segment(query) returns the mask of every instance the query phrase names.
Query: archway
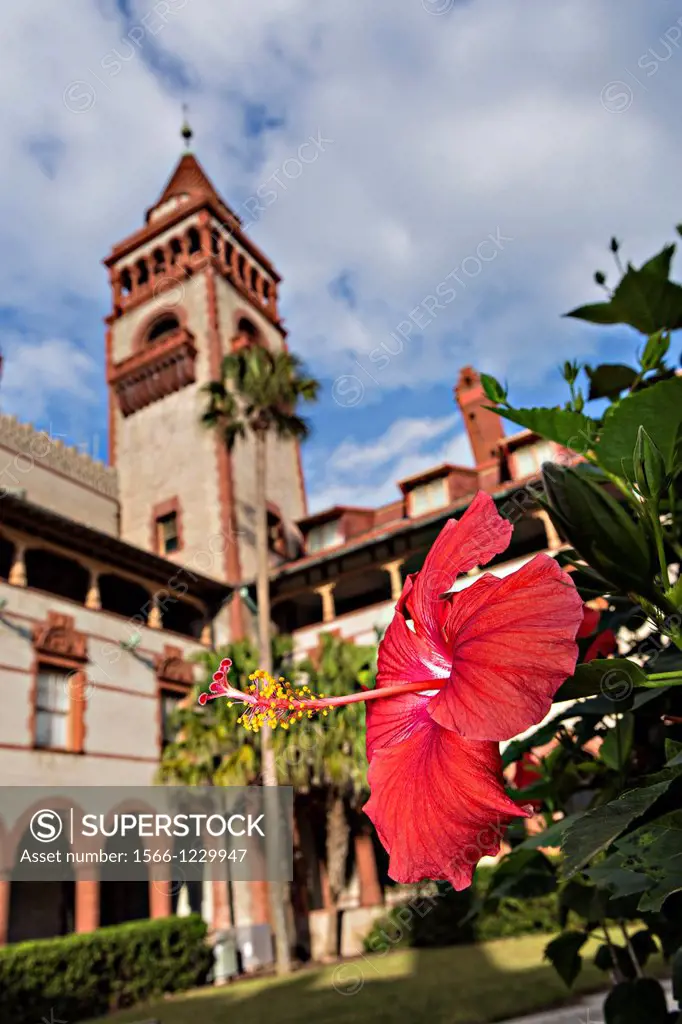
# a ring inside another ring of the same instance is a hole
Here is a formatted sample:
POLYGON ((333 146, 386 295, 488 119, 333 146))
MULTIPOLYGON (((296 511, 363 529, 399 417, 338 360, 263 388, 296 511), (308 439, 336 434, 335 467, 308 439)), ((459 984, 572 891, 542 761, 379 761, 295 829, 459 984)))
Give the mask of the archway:
MULTIPOLYGON (((70 848, 63 831, 61 836, 49 845, 49 851, 61 853, 60 870, 65 874, 63 880, 35 880, 36 866, 29 863, 16 863, 11 876, 7 943, 57 937, 74 932, 75 922, 75 880, 73 869, 66 864, 66 854, 70 848)), ((32 853, 45 853, 45 844, 36 840, 27 827, 17 848, 19 857, 25 851, 32 853)))

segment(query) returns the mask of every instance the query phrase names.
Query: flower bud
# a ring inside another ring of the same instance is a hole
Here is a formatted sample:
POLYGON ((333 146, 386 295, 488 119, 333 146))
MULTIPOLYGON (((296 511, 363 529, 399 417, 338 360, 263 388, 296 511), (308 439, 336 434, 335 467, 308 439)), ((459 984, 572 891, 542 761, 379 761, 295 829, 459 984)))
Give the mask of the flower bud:
POLYGON ((666 468, 662 454, 644 427, 640 425, 634 452, 633 461, 636 485, 642 497, 656 503, 663 494, 667 486, 666 468))

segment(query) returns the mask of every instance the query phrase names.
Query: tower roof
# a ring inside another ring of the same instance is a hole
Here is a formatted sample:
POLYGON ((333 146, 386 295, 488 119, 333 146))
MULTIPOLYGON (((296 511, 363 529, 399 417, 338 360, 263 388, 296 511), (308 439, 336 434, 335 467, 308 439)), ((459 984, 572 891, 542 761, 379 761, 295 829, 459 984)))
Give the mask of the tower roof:
POLYGON ((199 162, 192 153, 184 153, 180 159, 157 202, 158 205, 173 197, 184 195, 210 197, 220 199, 213 185, 199 162))
POLYGON ((174 199, 188 202, 200 200, 212 200, 228 211, 232 218, 238 223, 239 219, 220 196, 200 163, 193 153, 187 152, 182 155, 156 203, 147 212, 146 219, 148 223, 155 212, 166 203, 174 199))

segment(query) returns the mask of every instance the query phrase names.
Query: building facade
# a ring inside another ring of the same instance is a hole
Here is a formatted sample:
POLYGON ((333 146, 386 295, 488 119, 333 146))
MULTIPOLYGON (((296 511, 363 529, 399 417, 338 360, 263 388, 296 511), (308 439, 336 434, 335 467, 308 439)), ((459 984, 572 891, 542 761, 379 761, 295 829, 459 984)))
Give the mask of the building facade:
MULTIPOLYGON (((114 246, 105 261, 112 289, 104 349, 109 398, 109 465, 100 464, 27 424, 0 414, 0 773, 4 786, 147 785, 153 783, 173 707, 190 693, 199 672, 189 656, 243 636, 253 625, 238 591, 252 587, 255 574, 254 460, 250 442, 240 440, 232 452, 200 424, 203 385, 219 376, 222 357, 236 344, 261 344, 278 351, 288 344, 278 309, 279 274, 250 240, 191 152, 184 154, 140 229, 114 246)), ((417 570, 446 519, 461 514, 481 487, 516 524, 512 546, 489 570, 502 576, 540 551, 555 552, 562 545, 545 514, 535 505, 532 488, 542 461, 563 454, 528 432, 505 438, 499 417, 489 410, 476 371, 462 370, 454 392, 471 442, 474 467, 442 465, 397 483, 397 501, 380 508, 334 507, 309 516, 297 442, 270 439, 267 488, 271 523, 272 627, 293 635, 297 654, 315 656, 323 631, 360 643, 373 643, 390 619, 406 575, 417 570)), ((22 882, 8 869, 0 879, 0 943, 91 929, 127 919, 200 909, 212 928, 268 926, 266 888, 256 883, 213 883, 179 893, 158 884, 122 885, 76 874, 69 884, 22 882)), ((353 872, 343 898, 343 952, 356 953, 369 919, 387 899, 371 833, 359 827, 353 836, 353 872)), ((322 865, 304 866, 297 882, 306 895, 293 903, 304 908, 314 957, 324 941, 331 905, 322 865)), ((456 586, 468 586, 476 577, 475 569, 456 586)))

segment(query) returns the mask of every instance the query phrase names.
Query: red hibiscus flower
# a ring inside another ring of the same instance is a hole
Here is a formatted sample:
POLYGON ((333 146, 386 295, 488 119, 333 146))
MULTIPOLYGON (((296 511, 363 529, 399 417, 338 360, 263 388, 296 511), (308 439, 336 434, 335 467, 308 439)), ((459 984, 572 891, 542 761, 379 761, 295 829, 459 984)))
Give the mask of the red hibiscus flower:
MULTIPOLYGON (((582 659, 582 663, 587 663, 598 658, 605 658, 617 652, 618 647, 616 634, 610 629, 606 629, 598 633, 587 649, 582 659)), ((583 605, 583 620, 577 635, 577 639, 584 639, 595 633, 598 627, 602 614, 601 610, 583 605)))
POLYGON ((516 816, 529 816, 505 792, 498 741, 512 738, 544 718, 561 683, 574 671, 578 650, 575 638, 583 618, 582 603, 569 576, 548 555, 538 555, 517 571, 501 578, 486 574, 458 593, 449 592, 459 575, 505 551, 513 529, 497 512, 492 498, 480 491, 460 521, 449 520, 429 552, 421 571, 407 579, 393 619, 379 647, 376 689, 343 697, 320 698, 258 673, 247 695, 226 684, 226 671, 215 675, 209 694, 202 694, 201 702, 224 695, 245 705, 241 720, 251 729, 280 724, 354 701, 367 701, 367 744, 371 797, 365 808, 390 856, 390 876, 400 883, 447 878, 457 890, 468 887, 479 858, 498 853, 507 824, 516 816))

